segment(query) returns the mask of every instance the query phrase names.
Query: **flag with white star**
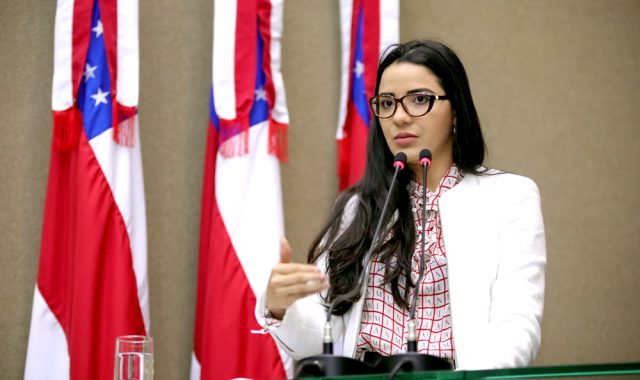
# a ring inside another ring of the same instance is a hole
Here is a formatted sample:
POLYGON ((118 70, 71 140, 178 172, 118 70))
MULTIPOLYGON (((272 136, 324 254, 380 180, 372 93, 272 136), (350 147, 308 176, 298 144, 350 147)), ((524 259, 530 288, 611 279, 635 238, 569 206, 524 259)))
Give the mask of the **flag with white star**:
MULTIPOLYGON (((212 90, 216 96, 214 111, 219 119, 218 129, 219 151, 226 157, 248 154, 248 132, 251 125, 250 115, 256 107, 264 111, 269 122, 269 153, 274 154, 281 160, 286 160, 286 135, 289 119, 286 103, 284 85, 280 71, 279 42, 280 34, 272 35, 273 31, 258 28, 259 20, 256 14, 269 12, 277 1, 261 0, 235 0, 224 2, 213 0, 217 11, 230 17, 213 26, 217 29, 222 24, 225 29, 220 28, 221 35, 213 36, 220 44, 214 44, 212 90), (238 19, 243 19, 243 26, 237 28, 231 24, 237 24, 238 19), (261 69, 256 72, 256 66, 261 69)), ((272 25, 281 24, 281 20, 263 20, 262 24, 272 25)), ((279 4, 285 0, 277 0, 279 4)))
POLYGON ((284 0, 215 0, 213 67, 208 134, 201 213, 198 284, 194 344, 190 380, 245 378, 264 379, 287 378, 292 375, 292 360, 280 351, 271 335, 264 332, 254 317, 257 296, 265 289, 270 270, 279 259, 281 238, 284 234, 284 228, 279 164, 286 154, 286 132, 288 117, 280 65, 280 43, 282 32, 284 0))
POLYGON ((342 190, 355 184, 361 177, 364 172, 366 156, 366 143, 371 117, 368 102, 374 92, 378 59, 387 47, 399 42, 399 0, 340 0, 342 60, 341 94, 337 134, 339 190, 342 190))
POLYGON ((42 231, 40 264, 34 297, 25 373, 25 380, 97 379, 110 380, 114 378, 115 338, 122 335, 146 335, 149 330, 149 316, 145 205, 137 120, 138 84, 138 0, 58 0, 56 14, 52 100, 53 116, 52 146, 42 231))

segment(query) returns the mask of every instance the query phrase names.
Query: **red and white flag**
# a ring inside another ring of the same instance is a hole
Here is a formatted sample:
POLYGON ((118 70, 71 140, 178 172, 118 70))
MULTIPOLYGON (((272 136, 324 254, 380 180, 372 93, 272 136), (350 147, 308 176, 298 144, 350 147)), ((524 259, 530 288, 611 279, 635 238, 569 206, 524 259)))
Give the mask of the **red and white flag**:
POLYGON ((257 293, 266 287, 271 268, 279 259, 280 239, 284 234, 279 161, 286 154, 286 131, 289 120, 282 77, 280 71, 280 43, 282 32, 283 0, 214 0, 213 78, 210 102, 210 114, 202 200, 197 303, 191 379, 223 379, 238 378, 277 379, 292 375, 291 359, 279 351, 271 335, 263 331, 254 316, 257 293))
POLYGON ((341 96, 337 137, 339 190, 342 190, 355 184, 363 176, 366 159, 366 144, 371 115, 367 101, 374 95, 376 75, 379 58, 389 45, 399 42, 399 0, 340 0, 342 62, 341 96))
POLYGON ((43 223, 39 270, 35 290, 25 373, 26 380, 91 379, 113 379, 115 340, 117 336, 131 334, 145 335, 149 328, 145 207, 137 119, 138 87, 138 4, 136 0, 58 0, 56 14, 52 103, 54 124, 50 164, 43 223))

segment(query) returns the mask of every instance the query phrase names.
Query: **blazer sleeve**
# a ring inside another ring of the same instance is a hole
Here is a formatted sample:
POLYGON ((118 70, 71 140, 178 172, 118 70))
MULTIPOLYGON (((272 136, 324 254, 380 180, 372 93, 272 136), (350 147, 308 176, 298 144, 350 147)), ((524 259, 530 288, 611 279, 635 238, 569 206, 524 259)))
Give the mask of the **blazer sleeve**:
POLYGON ((486 337, 489 344, 484 351, 486 363, 495 368, 523 367, 531 364, 537 355, 541 342, 541 326, 544 302, 546 254, 545 238, 539 190, 531 179, 513 175, 498 193, 502 193, 503 207, 499 208, 497 239, 497 268, 496 277, 490 289, 491 303, 489 315, 489 330, 486 337))
MULTIPOLYGON (((323 337, 323 330, 326 319, 326 312, 320 294, 310 295, 295 302, 287 309, 282 321, 272 326, 268 326, 265 319, 266 303, 266 288, 259 297, 256 303, 255 316, 259 324, 272 335, 278 346, 291 357, 296 360, 322 353, 323 337)), ((358 198, 354 196, 347 202, 340 225, 340 232, 344 230, 353 219, 358 198)), ((345 327, 344 317, 340 316, 331 316, 331 322, 333 336, 335 340, 343 339, 345 327)), ((327 273, 327 253, 321 255, 316 264, 321 270, 327 273)))
MULTIPOLYGON (((308 296, 293 303, 287 310, 282 321, 274 326, 268 326, 265 321, 264 314, 266 308, 265 293, 263 293, 259 299, 256 306, 256 317, 259 323, 265 330, 271 334, 277 344, 287 355, 296 360, 322 353, 323 331, 325 319, 325 310, 317 294, 308 296)), ((343 328, 342 318, 333 317, 332 322, 333 334, 342 334, 343 328)))

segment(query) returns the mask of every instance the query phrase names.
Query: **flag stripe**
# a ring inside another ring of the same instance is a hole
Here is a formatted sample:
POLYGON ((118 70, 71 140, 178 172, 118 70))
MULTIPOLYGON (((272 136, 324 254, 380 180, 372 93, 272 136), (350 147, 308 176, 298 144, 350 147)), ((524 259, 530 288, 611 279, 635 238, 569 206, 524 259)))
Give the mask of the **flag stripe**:
MULTIPOLYGON (((124 223, 130 243, 133 268, 135 276, 139 305, 149 305, 149 298, 147 268, 146 210, 144 199, 144 186, 141 180, 142 174, 141 157, 139 144, 133 149, 116 144, 111 138, 110 133, 105 133, 89 141, 104 175, 124 223)), ((150 323, 149 308, 144 306, 141 310, 146 331, 149 331, 150 323)), ((135 125, 136 141, 139 141, 138 118, 135 115, 135 125)))
POLYGON ((81 83, 86 57, 91 35, 91 25, 93 5, 94 0, 73 0, 73 23, 71 27, 72 33, 72 70, 71 74, 72 84, 72 95, 77 94, 81 83))
POLYGON ((52 109, 55 111, 62 111, 70 108, 73 104, 73 90, 71 77, 72 69, 72 30, 73 8, 73 0, 58 0, 56 10, 54 41, 54 65, 52 87, 52 109))
POLYGON ((381 56, 389 46, 399 42, 399 1, 390 1, 380 0, 380 8, 379 15, 380 17, 379 50, 381 56))
POLYGON ((117 96, 118 102, 123 105, 130 107, 138 105, 139 87, 139 60, 138 13, 138 0, 117 1, 117 22, 118 26, 117 51, 117 60, 118 74, 116 83, 118 91, 117 96))
POLYGON ((340 140, 346 137, 344 132, 344 128, 346 121, 348 99, 350 96, 349 85, 351 74, 350 66, 351 60, 351 22, 353 6, 353 0, 340 0, 341 43, 341 94, 339 108, 338 129, 335 137, 340 140))
POLYGON ((52 154, 45 210, 38 287, 44 298, 64 330, 69 348, 71 379, 95 378, 110 379, 113 366, 113 352, 116 336, 127 334, 146 334, 138 298, 127 229, 102 171, 85 136, 81 133, 78 151, 70 154, 66 152, 52 154))
MULTIPOLYGON (((211 306, 209 294, 211 290, 209 283, 210 276, 208 276, 210 264, 209 258, 211 254, 212 230, 212 220, 214 212, 215 196, 215 172, 218 143, 218 137, 216 127, 211 117, 207 131, 207 139, 204 168, 202 196, 201 201, 201 211, 198 266, 197 298, 194 334, 194 353, 197 377, 193 376, 195 375, 193 365, 192 367, 192 380, 199 379, 201 367, 200 363, 203 357, 203 351, 205 344, 204 332, 207 321, 206 318, 209 304, 211 306)), ((210 96, 210 108, 214 109, 213 100, 213 89, 210 96)))
POLYGON ((34 293, 34 297, 28 344, 27 359, 26 357, 24 380, 69 380, 69 367, 70 363, 67 343, 64 331, 44 299, 36 285, 34 293))
POLYGON ((268 123, 264 122, 251 127, 249 137, 251 149, 256 150, 246 156, 230 158, 218 157, 216 169, 216 184, 215 191, 220 213, 239 259, 255 294, 260 293, 266 286, 269 273, 264 266, 256 265, 256 255, 260 255, 260 261, 267 263, 277 263, 279 256, 279 239, 284 235, 282 209, 279 184, 280 184, 279 165, 277 158, 267 153, 268 123), (247 175, 238 175, 238 173, 247 173, 247 175))
POLYGON ((111 83, 111 95, 115 94, 115 90, 117 83, 117 78, 119 74, 117 50, 118 43, 117 39, 118 35, 118 19, 117 14, 119 1, 107 0, 98 0, 95 4, 99 4, 102 17, 103 31, 103 38, 107 54, 108 71, 110 75, 111 83))
POLYGON ((347 117, 346 122, 349 126, 348 135, 338 142, 339 146, 339 169, 341 170, 340 183, 340 190, 356 183, 364 172, 366 161, 366 145, 369 127, 360 116, 354 102, 349 102, 347 110, 347 117))
MULTIPOLYGON (((372 71, 370 66, 371 62, 370 58, 373 54, 365 49, 372 47, 373 44, 366 44, 364 25, 366 24, 365 11, 361 6, 356 17, 354 17, 355 37, 352 41, 353 60, 352 58, 353 66, 351 84, 351 101, 357 111, 357 115, 362 121, 364 125, 368 128, 370 120, 370 113, 367 99, 369 98, 366 76, 372 71)), ((375 50, 376 55, 377 57, 377 50, 375 50)), ((352 129, 352 125, 348 125, 352 129)))
POLYGON ((213 91, 216 95, 215 112, 221 119, 236 119, 235 78, 234 74, 235 64, 235 38, 226 38, 230 31, 236 29, 236 13, 237 3, 234 1, 222 0, 215 0, 214 5, 215 9, 214 18, 213 69, 213 91))
MULTIPOLYGON (((235 46, 235 63, 234 63, 236 118, 233 122, 246 122, 248 128, 248 118, 253 102, 256 79, 256 72, 254 63, 257 62, 256 48, 257 18, 257 2, 254 0, 238 0, 236 22, 236 41, 240 41, 235 46)), ((221 117, 222 126, 226 119, 221 117)))
MULTIPOLYGON (((271 67, 272 56, 271 45, 272 41, 271 36, 271 1, 267 0, 258 0, 258 4, 257 13, 259 22, 258 25, 259 38, 263 45, 261 48, 259 53, 256 58, 261 62, 261 68, 265 75, 265 80, 264 89, 266 93, 267 101, 270 110, 272 108, 275 102, 275 91, 271 67)), ((252 87, 256 84, 254 83, 252 87)))
POLYGON ((289 116, 286 104, 286 96, 283 78, 281 71, 281 43, 283 24, 283 16, 284 0, 272 0, 270 3, 270 18, 269 51, 270 55, 269 68, 272 81, 275 92, 271 117, 277 122, 285 124, 289 124, 289 116))
MULTIPOLYGON (((215 191, 220 223, 214 223, 214 229, 222 247, 213 248, 213 258, 218 275, 212 277, 219 279, 212 287, 217 297, 212 299, 213 307, 225 307, 229 312, 229 318, 221 322, 239 330, 235 344, 221 348, 229 354, 222 355, 219 347, 215 356, 221 357, 218 363, 213 362, 217 370, 212 379, 244 376, 255 378, 279 378, 285 375, 280 356, 271 335, 250 333, 261 329, 253 317, 256 299, 255 294, 265 288, 271 264, 277 262, 279 247, 279 237, 283 236, 281 202, 279 191, 278 163, 277 158, 267 154, 268 123, 263 122, 249 129, 250 155, 228 159, 218 155, 216 162, 216 181, 215 191), (230 361, 235 361, 235 367, 230 361)), ((225 325, 218 325, 212 333, 220 343, 229 332, 225 325)), ((208 366, 204 364, 203 375, 208 366)))
MULTIPOLYGON (((380 1, 372 2, 372 6, 362 8, 364 24, 367 28, 363 30, 363 40, 361 43, 363 48, 364 64, 364 71, 363 73, 365 85, 365 100, 368 106, 368 99, 374 95, 377 70, 379 57, 381 52, 380 47, 380 1)), ((369 114, 369 110, 367 105, 367 114, 369 114)), ((367 122, 367 127, 370 125, 367 122)))
MULTIPOLYGON (((228 159, 214 153, 217 141, 214 128, 209 127, 203 191, 198 286, 194 354, 196 359, 192 367, 192 379, 211 379, 241 377, 262 378, 285 378, 285 370, 278 350, 270 335, 250 333, 262 329, 252 317, 255 304, 256 281, 266 285, 265 266, 258 263, 277 260, 278 235, 264 227, 272 226, 277 229, 281 224, 281 212, 273 211, 275 218, 259 208, 280 206, 279 198, 262 191, 271 187, 268 179, 237 175, 246 171, 246 167, 261 161, 266 157, 245 156, 228 159), (277 202, 264 202, 271 197, 277 202), (233 183, 233 187, 221 185, 233 183), (242 193, 234 197, 234 192, 242 193), (214 314, 215 318, 205 318, 214 314), (245 178, 248 182, 242 183, 245 178)), ((267 122, 250 128, 251 153, 266 152, 267 122)), ((250 173, 270 172, 268 160, 265 165, 251 168, 250 173)), ((272 155, 267 157, 273 161, 278 162, 272 155)), ((291 365, 286 368, 291 372, 291 365)))

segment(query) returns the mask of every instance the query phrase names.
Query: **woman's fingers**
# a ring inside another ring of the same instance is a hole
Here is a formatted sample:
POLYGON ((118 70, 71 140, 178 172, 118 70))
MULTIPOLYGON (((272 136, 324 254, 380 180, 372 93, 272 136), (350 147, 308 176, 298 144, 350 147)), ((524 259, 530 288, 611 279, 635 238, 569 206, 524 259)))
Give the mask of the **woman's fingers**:
POLYGON ((303 274, 301 275, 291 275, 274 278, 272 282, 273 288, 273 295, 278 298, 286 299, 288 302, 292 303, 296 300, 321 291, 329 286, 325 276, 320 274, 315 275, 303 274))
POLYGON ((291 248, 286 238, 282 238, 280 242, 280 263, 291 263, 291 248))
POLYGON ((297 264, 291 262, 291 248, 287 240, 284 237, 280 242, 280 262, 273 267, 267 289, 267 307, 276 317, 280 318, 291 304, 300 299, 318 292, 328 287, 328 283, 324 274, 315 265, 305 264, 297 264))
POLYGON ((307 264, 285 263, 279 263, 274 266, 272 270, 272 275, 284 275, 298 273, 307 273, 311 272, 320 273, 320 270, 314 265, 307 264))
POLYGON ((320 291, 324 289, 326 285, 324 278, 314 278, 303 282, 296 281, 288 284, 282 284, 275 288, 275 292, 279 295, 285 297, 290 297, 301 298, 306 296, 320 291))
POLYGON ((279 273, 275 273, 271 278, 271 284, 277 287, 292 285, 301 284, 312 282, 321 282, 326 277, 318 271, 298 271, 300 272, 279 273))
POLYGON ((280 309, 284 310, 291 306, 294 302, 300 299, 317 293, 327 286, 322 282, 316 282, 314 283, 293 285, 275 289, 272 294, 267 296, 267 306, 272 312, 275 310, 280 309))
POLYGON ((273 269, 267 290, 267 305, 271 310, 276 309, 287 309, 291 304, 299 299, 318 292, 328 287, 326 276, 319 271, 315 266, 303 264, 279 264, 273 269))

